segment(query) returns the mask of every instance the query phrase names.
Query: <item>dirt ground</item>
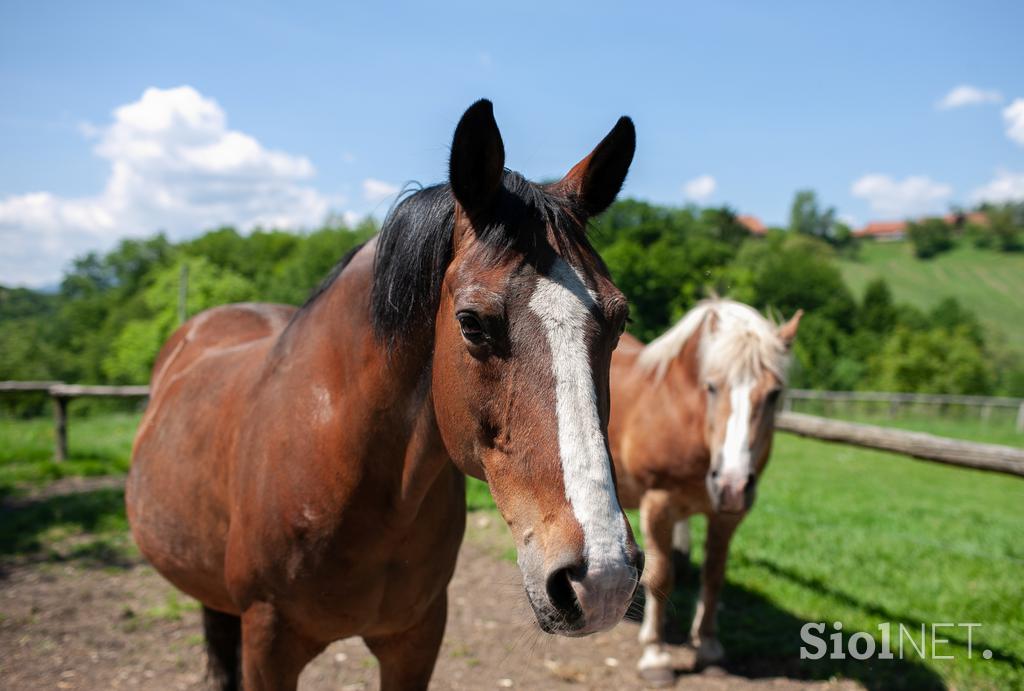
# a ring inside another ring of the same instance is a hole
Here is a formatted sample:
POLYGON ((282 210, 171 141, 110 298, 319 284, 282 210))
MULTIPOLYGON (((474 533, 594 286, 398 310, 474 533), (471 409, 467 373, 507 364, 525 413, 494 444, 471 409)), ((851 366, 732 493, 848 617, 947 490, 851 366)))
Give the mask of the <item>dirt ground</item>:
MULTIPOLYGON (((97 568, 71 563, 9 564, 0 576, 0 686, 4 689, 205 689, 205 664, 197 604, 177 592, 145 564, 97 568)), ((635 671, 637 624, 627 622, 608 633, 576 640, 543 635, 538 630, 523 594, 516 565, 499 557, 508 547, 507 529, 492 517, 475 513, 472 517, 450 592, 448 628, 431 687, 438 689, 642 689, 635 671)), ((850 681, 809 682, 787 678, 777 664, 764 669, 714 668, 698 674, 692 673, 693 652, 684 646, 673 649, 679 671, 676 689, 860 689, 850 681)), ((354 639, 335 643, 305 669, 300 681, 301 690, 377 688, 377 665, 360 640, 354 639)))

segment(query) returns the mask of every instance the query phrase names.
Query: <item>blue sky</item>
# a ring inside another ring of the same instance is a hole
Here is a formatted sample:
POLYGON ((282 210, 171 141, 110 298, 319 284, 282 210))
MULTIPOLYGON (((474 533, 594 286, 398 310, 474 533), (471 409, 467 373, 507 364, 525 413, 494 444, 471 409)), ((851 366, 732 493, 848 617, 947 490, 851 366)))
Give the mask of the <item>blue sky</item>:
POLYGON ((937 211, 986 198, 1024 198, 1024 99, 1024 2, 607 3, 550 1, 507 3, 256 3, 2 3, 0 19, 0 284, 50 285, 75 254, 162 229, 184 238, 216 223, 315 225, 328 210, 353 216, 386 211, 389 191, 409 180, 441 181, 452 131, 463 109, 480 96, 493 99, 510 166, 535 179, 559 176, 593 147, 623 113, 635 118, 639 147, 624 194, 662 203, 724 203, 773 223, 783 222, 795 189, 810 187, 852 222, 937 211))

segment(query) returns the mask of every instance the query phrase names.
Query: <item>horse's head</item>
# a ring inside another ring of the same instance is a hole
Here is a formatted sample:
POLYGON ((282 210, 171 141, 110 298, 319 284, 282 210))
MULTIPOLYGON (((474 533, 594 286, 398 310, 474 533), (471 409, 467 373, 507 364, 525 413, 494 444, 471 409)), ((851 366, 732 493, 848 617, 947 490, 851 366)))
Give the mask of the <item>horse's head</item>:
POLYGON ((608 628, 621 621, 639 578, 641 556, 618 501, 607 445, 610 357, 627 319, 627 303, 585 237, 586 221, 612 203, 624 180, 636 145, 632 122, 623 117, 597 148, 557 183, 539 186, 504 168, 504 147, 488 101, 479 101, 464 114, 456 130, 450 157, 450 189, 455 201, 450 264, 444 274, 434 323, 433 398, 437 422, 447 449, 459 469, 486 482, 515 539, 527 594, 543 630, 579 636, 608 628))
POLYGON ((773 435, 776 404, 785 382, 785 371, 791 344, 796 335, 802 312, 798 311, 789 321, 778 327, 773 326, 752 308, 739 303, 721 300, 706 315, 702 327, 700 375, 706 398, 705 431, 711 466, 705 479, 714 510, 729 513, 741 513, 750 508, 754 501, 758 478, 769 458, 773 435))

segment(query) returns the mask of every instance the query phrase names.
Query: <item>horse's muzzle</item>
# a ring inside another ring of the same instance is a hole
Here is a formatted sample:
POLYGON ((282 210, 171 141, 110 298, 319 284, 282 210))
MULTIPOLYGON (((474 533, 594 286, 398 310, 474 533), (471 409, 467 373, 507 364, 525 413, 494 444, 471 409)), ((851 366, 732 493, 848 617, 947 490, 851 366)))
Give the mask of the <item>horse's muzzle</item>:
POLYGON ((752 506, 756 492, 757 477, 752 473, 745 477, 735 477, 727 475, 720 475, 716 472, 712 472, 707 478, 708 492, 712 501, 712 507, 716 512, 737 514, 745 512, 752 506))
MULTIPOLYGON (((543 594, 527 586, 527 592, 541 628, 546 632, 573 637, 584 636, 611 628, 622 620, 638 587, 643 568, 643 554, 634 544, 631 555, 621 554, 619 558, 590 561, 582 558, 564 560, 548 571, 544 583, 543 594)), ((529 577, 524 570, 524 577, 529 582, 529 577)))

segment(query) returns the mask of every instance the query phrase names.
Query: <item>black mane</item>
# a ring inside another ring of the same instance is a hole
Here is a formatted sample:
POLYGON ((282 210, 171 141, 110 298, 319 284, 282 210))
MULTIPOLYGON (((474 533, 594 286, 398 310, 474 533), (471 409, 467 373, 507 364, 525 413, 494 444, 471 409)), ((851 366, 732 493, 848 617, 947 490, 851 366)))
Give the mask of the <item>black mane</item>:
MULTIPOLYGON (((416 328, 432 326, 439 300, 442 281, 452 257, 455 199, 449 184, 440 184, 421 189, 399 201, 388 215, 378 236, 372 288, 371 317, 376 336, 384 343, 393 345, 416 328)), ((580 219, 584 217, 568 198, 557 195, 549 188, 532 183, 517 173, 506 170, 503 179, 503 188, 482 230, 478 229, 478 238, 499 251, 519 250, 528 256, 545 242, 547 230, 551 230, 562 254, 570 256, 580 244, 589 249, 580 219)))

